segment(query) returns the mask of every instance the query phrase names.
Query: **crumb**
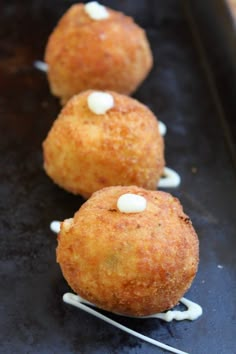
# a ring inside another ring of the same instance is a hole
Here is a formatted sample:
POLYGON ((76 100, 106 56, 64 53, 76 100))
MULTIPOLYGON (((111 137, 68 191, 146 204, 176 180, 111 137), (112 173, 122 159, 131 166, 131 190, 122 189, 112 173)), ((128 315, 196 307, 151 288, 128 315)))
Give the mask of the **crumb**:
POLYGON ((65 231, 66 232, 68 232, 70 229, 73 223, 73 219, 71 217, 70 219, 66 219, 63 224, 65 231))
POLYGON ((48 106, 48 102, 47 101, 43 101, 42 100, 41 105, 43 108, 47 108, 48 106))
POLYGON ((196 174, 198 170, 197 167, 192 167, 191 170, 192 173, 195 174, 196 174))

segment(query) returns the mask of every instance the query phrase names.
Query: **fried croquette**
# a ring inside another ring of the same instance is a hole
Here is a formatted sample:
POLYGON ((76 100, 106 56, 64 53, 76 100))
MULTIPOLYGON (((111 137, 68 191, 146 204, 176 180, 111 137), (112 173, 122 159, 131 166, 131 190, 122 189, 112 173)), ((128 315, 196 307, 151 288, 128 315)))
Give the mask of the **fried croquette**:
POLYGON ((105 8, 109 16, 101 20, 97 20, 90 17, 87 12, 84 4, 74 4, 63 16, 49 38, 45 52, 45 60, 48 65, 48 78, 50 87, 52 94, 60 98, 63 105, 70 97, 87 89, 112 90, 124 94, 132 94, 145 78, 151 69, 153 62, 151 51, 145 32, 132 19, 119 12, 105 8))
POLYGON ((54 182, 66 190, 75 194, 79 194, 86 198, 96 191, 107 186, 120 185, 135 185, 149 189, 156 189, 157 183, 163 171, 164 163, 164 143, 159 131, 158 121, 152 112, 145 106, 136 100, 129 97, 112 92, 101 92, 87 91, 75 96, 64 106, 58 118, 54 123, 43 144, 44 160, 44 169, 54 182), (106 112, 101 114, 94 113, 96 108, 106 112))
POLYGON ((73 290, 82 297, 103 309, 116 313, 135 316, 149 315, 169 309, 176 305, 180 299, 190 286, 197 271, 199 256, 199 248, 198 239, 189 217, 185 214, 179 201, 168 193, 157 191, 150 191, 134 186, 125 187, 118 186, 105 188, 93 194, 91 198, 85 202, 72 219, 65 220, 61 225, 61 230, 58 237, 57 261, 60 265, 63 275, 73 290), (140 212, 127 213, 121 212, 117 206, 117 202, 120 196, 129 193, 144 197, 146 201, 146 209, 140 212))

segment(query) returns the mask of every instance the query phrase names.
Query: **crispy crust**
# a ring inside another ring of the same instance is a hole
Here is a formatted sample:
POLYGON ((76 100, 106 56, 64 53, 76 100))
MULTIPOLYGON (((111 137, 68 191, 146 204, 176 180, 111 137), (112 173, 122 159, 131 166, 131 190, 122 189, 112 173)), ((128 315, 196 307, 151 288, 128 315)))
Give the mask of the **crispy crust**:
POLYGON ((159 132, 157 119, 148 108, 137 101, 126 96, 111 92, 115 102, 115 106, 103 115, 97 115, 90 111, 87 105, 87 96, 93 91, 87 91, 74 97, 68 102, 55 122, 43 144, 44 158, 44 168, 48 175, 59 185, 70 192, 82 195, 86 198, 96 191, 106 186, 119 185, 137 185, 149 189, 155 189, 164 167, 164 145, 163 140, 159 132))
POLYGON ((130 315, 146 315, 167 310, 175 305, 190 286, 197 271, 199 252, 198 239, 190 220, 184 213, 182 207, 177 199, 166 193, 158 191, 149 191, 136 187, 114 187, 106 188, 95 193, 70 220, 62 223, 61 230, 58 239, 57 258, 64 276, 74 291, 86 299, 109 311, 130 315), (116 205, 118 197, 125 193, 134 193, 144 196, 147 200, 147 209, 143 212, 135 214, 125 214, 118 211, 116 205))
POLYGON ((88 89, 113 90, 120 93, 126 94, 130 94, 135 91, 137 87, 145 78, 151 69, 153 62, 151 51, 145 33, 131 18, 126 16, 119 12, 108 9, 110 15, 108 19, 101 21, 94 21, 85 13, 83 4, 75 4, 63 16, 49 38, 46 49, 45 56, 45 61, 49 65, 48 78, 50 84, 51 92, 56 96, 61 98, 62 104, 75 94, 88 89))

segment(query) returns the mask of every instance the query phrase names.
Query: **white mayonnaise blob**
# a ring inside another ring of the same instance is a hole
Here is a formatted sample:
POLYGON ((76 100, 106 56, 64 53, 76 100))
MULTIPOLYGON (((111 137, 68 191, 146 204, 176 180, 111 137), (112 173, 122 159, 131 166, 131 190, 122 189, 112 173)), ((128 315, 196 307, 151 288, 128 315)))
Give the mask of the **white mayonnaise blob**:
POLYGON ((159 131, 162 136, 165 136, 167 131, 167 127, 166 126, 163 122, 159 120, 158 124, 159 122, 159 131))
POLYGON ((94 113, 98 115, 100 115, 104 114, 110 109, 114 106, 114 100, 112 95, 108 93, 104 92, 94 91, 96 92, 92 92, 87 98, 87 103, 90 110, 94 113))
POLYGON ((91 1, 84 5, 84 7, 85 11, 90 18, 94 20, 101 20, 106 19, 109 17, 109 13, 106 8, 106 7, 100 4, 96 1, 91 1))
POLYGON ((33 64, 35 68, 43 72, 47 72, 48 70, 48 66, 45 62, 37 60, 37 62, 36 60, 33 64))
POLYGON ((84 311, 102 320, 127 333, 147 342, 151 344, 173 353, 180 354, 189 354, 185 352, 180 350, 153 339, 133 330, 115 321, 93 309, 84 304, 87 304, 96 307, 90 303, 84 300, 79 296, 75 295, 71 293, 67 293, 63 295, 63 301, 84 311))
POLYGON ((178 173, 173 170, 173 169, 166 167, 164 169, 164 177, 161 178, 158 183, 158 187, 163 188, 172 188, 177 187, 180 185, 181 179, 178 173))
POLYGON ((117 208, 118 208, 120 212, 127 213, 136 213, 144 211, 146 208, 147 203, 146 199, 142 196, 136 194, 126 193, 128 194, 124 194, 119 197, 117 203, 117 208))
POLYGON ((50 227, 51 231, 57 234, 60 232, 60 224, 62 224, 58 221, 53 221, 50 223, 50 227))

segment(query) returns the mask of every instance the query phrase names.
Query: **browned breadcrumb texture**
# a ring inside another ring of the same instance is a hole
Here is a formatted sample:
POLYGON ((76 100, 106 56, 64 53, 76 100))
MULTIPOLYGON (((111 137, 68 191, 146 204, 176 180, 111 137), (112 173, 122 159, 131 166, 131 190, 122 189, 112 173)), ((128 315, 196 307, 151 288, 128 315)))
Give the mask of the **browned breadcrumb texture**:
POLYGON ((99 21, 91 19, 85 11, 83 4, 74 4, 63 16, 50 36, 46 47, 45 60, 48 65, 48 78, 52 94, 59 97, 63 104, 73 95, 85 90, 92 89, 97 89, 101 90, 106 89, 125 94, 130 94, 135 91, 148 74, 152 66, 153 62, 152 56, 148 41, 144 31, 130 18, 119 12, 107 8, 109 14, 109 18, 99 21))
POLYGON ((70 192, 81 195, 87 198, 94 192, 104 187, 116 185, 135 185, 149 189, 156 189, 157 183, 163 171, 164 163, 164 143, 159 131, 158 121, 151 111, 145 106, 132 98, 109 91, 114 99, 114 107, 102 115, 95 114, 88 108, 87 99, 88 95, 94 91, 90 90, 75 96, 68 102, 53 125, 43 145, 45 171, 53 180, 57 184, 70 192))
POLYGON ((185 214, 179 201, 168 193, 157 191, 150 191, 134 186, 124 187, 118 186, 106 188, 95 193, 91 197, 70 220, 62 223, 61 230, 58 239, 57 258, 64 276, 73 290, 87 300, 106 310, 117 313, 136 316, 147 315, 167 310, 177 304, 180 299, 190 286, 197 271, 199 256, 199 246, 198 239, 189 217, 185 214), (147 201, 147 208, 144 212, 124 214, 117 209, 117 199, 125 193, 133 193, 145 197, 147 201))

